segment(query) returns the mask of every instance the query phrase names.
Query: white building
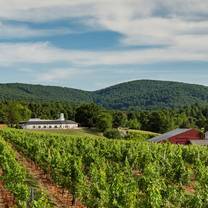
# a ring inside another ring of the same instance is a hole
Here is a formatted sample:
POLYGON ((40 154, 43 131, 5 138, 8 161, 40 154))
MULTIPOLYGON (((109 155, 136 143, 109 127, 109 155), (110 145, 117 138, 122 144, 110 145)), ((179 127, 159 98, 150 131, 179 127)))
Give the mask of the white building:
POLYGON ((65 120, 63 112, 61 115, 60 113, 60 118, 56 120, 44 120, 36 118, 35 119, 31 119, 27 122, 23 122, 20 124, 23 129, 74 129, 78 128, 78 123, 75 122, 70 120, 65 120))
POLYGON ((208 140, 208 131, 206 132, 205 133, 205 140, 208 140))

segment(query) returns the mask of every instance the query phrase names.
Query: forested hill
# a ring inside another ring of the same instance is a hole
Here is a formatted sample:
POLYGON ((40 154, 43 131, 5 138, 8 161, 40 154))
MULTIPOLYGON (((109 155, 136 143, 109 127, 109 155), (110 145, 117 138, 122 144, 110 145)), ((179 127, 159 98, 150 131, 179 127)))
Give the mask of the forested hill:
POLYGON ((140 80, 138 81, 133 81, 120 84, 101 90, 95 92, 97 100, 96 101, 101 104, 107 107, 114 108, 124 109, 134 107, 145 108, 149 109, 150 108, 171 107, 175 107, 193 104, 198 103, 208 102, 208 87, 203 86, 199 85, 189 84, 177 82, 164 81, 144 80, 140 80))
POLYGON ((92 93, 85 91, 69 88, 62 87, 48 86, 39 85, 23 84, 16 83, 14 84, 0 84, 0 101, 11 100, 32 101, 55 101, 78 102, 93 102, 92 93))
POLYGON ((21 84, 0 84, 0 101, 11 100, 34 101, 63 101, 79 103, 82 102, 94 102, 108 108, 117 109, 127 109, 131 108, 138 109, 145 109, 167 107, 177 107, 197 103, 201 103, 208 102, 208 87, 203 86, 199 85, 188 84, 176 82, 161 81, 145 80, 140 80, 136 81, 133 81, 120 84, 100 90, 92 92, 68 88, 48 86, 37 85, 21 84))

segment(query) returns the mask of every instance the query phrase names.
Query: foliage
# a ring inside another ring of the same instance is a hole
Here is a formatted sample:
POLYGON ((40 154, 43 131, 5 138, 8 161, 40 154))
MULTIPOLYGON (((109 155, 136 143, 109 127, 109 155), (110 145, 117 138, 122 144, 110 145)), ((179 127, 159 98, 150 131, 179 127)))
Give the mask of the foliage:
POLYGON ((4 105, 4 108, 2 110, 2 121, 3 121, 8 124, 12 125, 16 125, 21 121, 28 120, 31 116, 31 111, 25 106, 19 103, 13 102, 11 102, 6 105, 4 105))
POLYGON ((96 128, 102 132, 106 132, 105 131, 112 128, 112 115, 110 113, 104 112, 100 114, 99 114, 96 121, 96 128))
POLYGON ((69 88, 60 87, 48 86, 37 85, 25 84, 16 83, 14 84, 0 84, 0 100, 3 101, 9 101, 7 100, 17 101, 38 102, 36 101, 43 102, 58 101, 74 103, 91 102, 93 101, 91 94, 91 93, 85 91, 69 88))
POLYGON ((0 84, 0 101, 16 100, 21 101, 34 102, 51 102, 58 101, 72 103, 89 103, 94 102, 108 109, 114 109, 127 110, 132 109, 137 110, 165 108, 173 108, 200 103, 206 103, 208 99, 208 92, 207 87, 198 85, 188 84, 176 82, 145 80, 140 80, 136 81, 128 82, 92 92, 68 88, 48 86, 21 84, 0 84))
POLYGON ((69 103, 54 102, 48 103, 38 103, 8 102, 2 102, 0 105, 0 121, 12 125, 18 124, 22 120, 27 120, 30 116, 33 117, 47 119, 57 119, 60 113, 64 113, 66 119, 75 120, 83 126, 96 128, 101 131, 105 131, 113 126, 115 128, 122 127, 126 127, 132 129, 139 129, 152 132, 163 133, 176 128, 196 128, 201 129, 208 130, 208 104, 196 104, 175 109, 162 109, 147 111, 109 111, 94 104, 83 104, 76 106, 69 103))
POLYGON ((159 135, 159 134, 151 132, 138 130, 127 129, 126 132, 126 134, 125 139, 132 140, 141 141, 145 141, 151 138, 159 135))
MULTIPOLYGON (((57 129, 41 130, 34 130, 34 132, 47 132, 49 134, 59 134, 75 136, 80 137, 85 137, 96 138, 100 138, 102 137, 102 133, 99 132, 95 129, 84 128, 81 128, 77 129, 57 129)), ((30 130, 24 130, 27 131, 32 131, 30 130)))
POLYGON ((76 109, 75 120, 83 126, 88 127, 96 127, 96 123, 98 115, 101 113, 101 108, 96 105, 92 103, 93 104, 84 104, 79 107, 76 109))
POLYGON ((127 123, 127 115, 123 112, 114 112, 113 117, 113 127, 116 128, 121 127, 125 127, 127 123))
POLYGON ((94 208, 99 207, 106 208, 147 207, 151 208, 168 207, 172 207, 176 208, 181 207, 193 208, 198 207, 207 208, 208 166, 208 156, 207 147, 195 146, 183 146, 168 144, 157 144, 142 142, 130 141, 72 137, 38 133, 31 133, 18 130, 3 129, 0 133, 5 139, 15 144, 17 148, 41 166, 46 172, 50 173, 54 181, 61 186, 67 188, 73 193, 74 197, 78 199, 89 208, 94 208))
POLYGON ((13 193, 17 202, 18 207, 25 208, 29 206, 32 208, 38 207, 42 207, 37 205, 40 204, 40 200, 42 205, 45 204, 44 208, 45 207, 50 208, 51 206, 46 197, 44 193, 40 193, 38 198, 31 199, 30 196, 30 185, 27 184, 27 174, 25 169, 16 161, 15 154, 13 150, 10 146, 10 145, 6 143, 4 139, 0 136, 0 167, 3 171, 3 174, 2 179, 5 183, 5 187, 13 193))
POLYGON ((127 125, 130 129, 140 129, 141 127, 141 123, 135 118, 133 119, 129 119, 127 125))
POLYGON ((102 90, 96 91, 96 99, 97 103, 107 108, 127 110, 128 109, 137 110, 165 108, 177 108, 182 106, 191 105, 197 103, 206 103, 208 99, 208 94, 207 87, 198 85, 188 84, 176 82, 161 81, 147 80, 138 80, 119 84, 102 90))
POLYGON ((122 136, 119 130, 117 129, 109 129, 111 130, 106 130, 103 135, 107 138, 112 139, 121 139, 122 137, 122 136))

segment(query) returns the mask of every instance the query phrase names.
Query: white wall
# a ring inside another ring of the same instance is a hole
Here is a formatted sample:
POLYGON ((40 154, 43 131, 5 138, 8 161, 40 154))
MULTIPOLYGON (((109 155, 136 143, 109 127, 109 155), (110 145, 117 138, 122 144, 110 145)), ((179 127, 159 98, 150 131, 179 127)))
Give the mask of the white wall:
POLYGON ((208 132, 206 132, 205 135, 205 139, 208 140, 208 132))
POLYGON ((74 129, 78 128, 78 124, 65 124, 53 125, 55 124, 49 125, 44 125, 40 124, 42 125, 22 125, 22 128, 25 129, 74 129))

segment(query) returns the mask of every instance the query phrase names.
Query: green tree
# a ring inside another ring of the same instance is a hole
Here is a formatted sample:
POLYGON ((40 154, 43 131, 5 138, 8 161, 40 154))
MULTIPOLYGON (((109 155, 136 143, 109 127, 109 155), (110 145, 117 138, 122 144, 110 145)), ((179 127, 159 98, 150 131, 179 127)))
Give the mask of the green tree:
POLYGON ((169 113, 165 111, 166 112, 160 111, 156 111, 158 112, 153 112, 150 116, 149 123, 147 124, 148 126, 148 130, 155 132, 162 133, 166 132, 167 131, 171 130, 175 128, 174 120, 173 119, 169 114, 169 113))
POLYGON ((127 126, 131 129, 140 129, 141 127, 141 123, 136 119, 130 119, 127 124, 127 126))
POLYGON ((122 138, 121 134, 118 129, 110 129, 112 130, 108 130, 104 132, 104 136, 110 139, 121 139, 122 138))
POLYGON ((97 118, 98 116, 101 112, 101 108, 95 104, 93 103, 91 104, 84 104, 77 108, 76 111, 75 116, 75 120, 83 126, 88 127, 95 127, 96 125, 97 118))
POLYGON ((2 118, 6 119, 3 121, 8 124, 13 126, 14 125, 18 125, 20 121, 27 121, 31 116, 31 111, 25 106, 19 103, 14 102, 10 102, 12 103, 9 103, 5 106, 4 107, 3 111, 4 117, 2 118))
POLYGON ((125 127, 125 126, 127 122, 127 117, 126 113, 122 112, 115 112, 113 115, 113 127, 116 128, 121 127, 125 127))
POLYGON ((112 127, 112 117, 110 113, 104 112, 99 115, 98 116, 96 121, 96 125, 97 129, 103 132, 107 130, 107 129, 111 129, 112 127))

